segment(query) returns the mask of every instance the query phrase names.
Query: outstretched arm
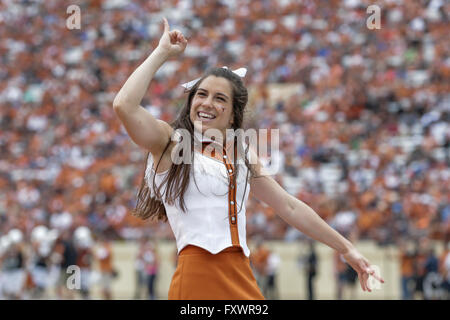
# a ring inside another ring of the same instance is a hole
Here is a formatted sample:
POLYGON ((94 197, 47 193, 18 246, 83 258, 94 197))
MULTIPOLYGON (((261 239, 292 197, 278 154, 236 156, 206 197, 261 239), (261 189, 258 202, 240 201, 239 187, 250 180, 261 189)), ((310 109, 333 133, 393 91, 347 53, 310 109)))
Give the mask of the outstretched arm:
POLYGON ((176 30, 170 32, 167 20, 164 17, 164 32, 157 47, 137 69, 130 76, 117 94, 113 102, 114 111, 121 121, 132 140, 141 147, 150 151, 153 155, 157 155, 162 152, 171 136, 172 130, 169 124, 161 120, 155 118, 144 108, 140 104, 154 75, 164 62, 171 57, 178 55, 184 51, 187 45, 187 41, 181 32, 176 30))
MULTIPOLYGON (((268 175, 264 174, 262 166, 259 163, 256 167, 257 177, 252 178, 250 185, 251 192, 258 200, 262 201, 274 209, 279 216, 289 224, 313 239, 321 242, 338 251, 358 274, 361 286, 364 291, 371 291, 367 284, 369 274, 384 284, 384 280, 375 273, 367 259, 361 255, 351 243, 331 227, 311 208, 306 204, 288 193, 272 178, 268 175)), ((252 156, 256 158, 256 154, 252 151, 252 156)))

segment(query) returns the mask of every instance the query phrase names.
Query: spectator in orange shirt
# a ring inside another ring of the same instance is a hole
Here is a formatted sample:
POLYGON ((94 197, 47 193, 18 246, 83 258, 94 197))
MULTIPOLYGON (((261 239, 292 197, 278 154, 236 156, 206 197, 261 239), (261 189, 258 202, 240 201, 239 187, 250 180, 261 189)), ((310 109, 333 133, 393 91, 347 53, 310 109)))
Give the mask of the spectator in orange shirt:
POLYGON ((98 260, 101 277, 100 279, 100 283, 102 290, 103 299, 108 300, 112 300, 111 285, 115 272, 113 265, 113 257, 112 248, 111 244, 107 238, 100 234, 98 247, 96 248, 95 255, 98 260))
POLYGON ((256 246, 255 250, 251 253, 250 260, 255 272, 255 277, 264 295, 266 295, 267 287, 268 276, 267 270, 270 253, 269 249, 265 247, 261 238, 256 238, 256 246))
POLYGON ((407 244, 403 241, 399 243, 399 255, 401 270, 401 278, 402 300, 411 300, 413 295, 412 294, 412 290, 411 286, 413 285, 414 275, 414 253, 410 250, 407 249, 407 244))

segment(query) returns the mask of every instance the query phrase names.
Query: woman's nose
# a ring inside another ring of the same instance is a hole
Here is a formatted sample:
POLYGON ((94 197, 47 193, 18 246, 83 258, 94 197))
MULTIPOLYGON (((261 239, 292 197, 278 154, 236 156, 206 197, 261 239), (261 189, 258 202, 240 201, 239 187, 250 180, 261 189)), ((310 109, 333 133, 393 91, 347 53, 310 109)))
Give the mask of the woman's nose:
POLYGON ((216 103, 213 103, 213 98, 212 96, 207 98, 203 101, 202 106, 205 107, 217 110, 219 112, 223 113, 225 108, 220 104, 216 103))
POLYGON ((203 101, 202 105, 204 106, 213 107, 213 102, 211 97, 209 97, 203 101))

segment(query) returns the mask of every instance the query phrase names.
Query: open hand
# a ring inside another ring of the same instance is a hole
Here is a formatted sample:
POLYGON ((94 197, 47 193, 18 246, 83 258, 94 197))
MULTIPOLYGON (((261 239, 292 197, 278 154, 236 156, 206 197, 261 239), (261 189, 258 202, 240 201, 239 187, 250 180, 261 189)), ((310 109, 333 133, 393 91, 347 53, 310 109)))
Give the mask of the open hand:
POLYGON ((357 272, 361 287, 363 291, 367 291, 371 292, 371 288, 368 286, 368 282, 369 276, 372 276, 381 283, 384 283, 384 279, 380 275, 376 274, 374 270, 367 259, 363 256, 354 248, 345 253, 341 255, 351 267, 357 272))
POLYGON ((176 56, 183 52, 187 45, 187 41, 182 33, 178 30, 170 31, 168 22, 166 18, 163 18, 164 26, 164 32, 159 42, 158 48, 163 51, 167 53, 168 57, 176 56))

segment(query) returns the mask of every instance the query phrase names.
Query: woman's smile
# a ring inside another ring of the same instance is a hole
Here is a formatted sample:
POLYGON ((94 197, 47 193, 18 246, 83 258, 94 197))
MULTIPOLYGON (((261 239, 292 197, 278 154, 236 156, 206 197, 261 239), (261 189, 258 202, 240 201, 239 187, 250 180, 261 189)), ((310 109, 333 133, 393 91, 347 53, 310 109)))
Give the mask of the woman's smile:
POLYGON ((199 111, 198 113, 197 111, 197 116, 201 121, 208 122, 213 120, 217 117, 216 116, 212 114, 207 112, 199 111))
POLYGON ((228 129, 233 121, 232 107, 232 88, 228 80, 222 77, 210 76, 205 78, 199 86, 192 100, 192 108, 190 112, 191 121, 193 122, 197 121, 203 124, 209 128, 214 127, 215 129, 222 130, 228 129))

